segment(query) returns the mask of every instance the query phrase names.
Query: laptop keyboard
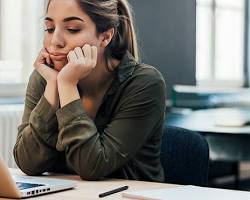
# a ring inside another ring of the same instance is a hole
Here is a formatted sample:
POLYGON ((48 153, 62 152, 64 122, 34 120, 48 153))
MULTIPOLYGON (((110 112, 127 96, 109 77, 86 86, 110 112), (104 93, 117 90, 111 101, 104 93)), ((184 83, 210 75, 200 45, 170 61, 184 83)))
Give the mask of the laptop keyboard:
POLYGON ((28 189, 28 188, 32 188, 41 186, 45 186, 42 184, 38 184, 28 183, 20 182, 16 182, 17 187, 21 190, 28 189))

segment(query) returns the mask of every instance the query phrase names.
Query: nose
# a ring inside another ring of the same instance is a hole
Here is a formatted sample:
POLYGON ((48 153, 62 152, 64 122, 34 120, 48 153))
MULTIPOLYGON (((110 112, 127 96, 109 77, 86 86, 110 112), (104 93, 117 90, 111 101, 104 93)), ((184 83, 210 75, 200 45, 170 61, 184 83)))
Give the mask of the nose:
POLYGON ((59 48, 63 48, 65 46, 65 42, 63 36, 60 31, 59 29, 55 29, 53 34, 52 37, 51 42, 51 46, 55 49, 59 48))

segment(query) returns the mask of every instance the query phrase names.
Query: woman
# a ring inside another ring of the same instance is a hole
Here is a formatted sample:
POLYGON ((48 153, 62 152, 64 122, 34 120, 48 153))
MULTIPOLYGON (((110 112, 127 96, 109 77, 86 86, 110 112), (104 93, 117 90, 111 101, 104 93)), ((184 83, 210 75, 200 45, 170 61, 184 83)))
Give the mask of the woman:
POLYGON ((165 108, 165 84, 163 78, 155 68, 138 62, 138 52, 130 9, 127 0, 49 0, 45 21, 45 31, 44 46, 34 64, 35 69, 32 74, 29 81, 26 94, 25 106, 22 123, 18 128, 18 135, 14 150, 14 156, 17 164, 22 171, 29 175, 38 175, 44 172, 78 173, 84 180, 98 180, 104 177, 109 177, 164 182, 164 176, 160 161, 160 150, 165 108))

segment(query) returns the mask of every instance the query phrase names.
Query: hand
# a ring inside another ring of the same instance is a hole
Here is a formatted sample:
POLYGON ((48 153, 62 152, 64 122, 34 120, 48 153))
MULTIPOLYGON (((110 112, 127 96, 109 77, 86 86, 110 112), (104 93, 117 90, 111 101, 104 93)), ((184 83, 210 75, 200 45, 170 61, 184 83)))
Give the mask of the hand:
POLYGON ((49 54, 45 48, 43 48, 39 53, 39 54, 35 61, 34 66, 34 67, 47 82, 56 82, 58 73, 57 71, 53 69, 49 66, 47 66, 52 64, 50 58, 49 54))
POLYGON ((63 82, 72 85, 77 85, 78 82, 82 79, 89 75, 96 66, 97 62, 97 47, 86 44, 82 48, 78 47, 68 53, 68 64, 59 72, 58 77, 57 77, 60 82, 63 82))

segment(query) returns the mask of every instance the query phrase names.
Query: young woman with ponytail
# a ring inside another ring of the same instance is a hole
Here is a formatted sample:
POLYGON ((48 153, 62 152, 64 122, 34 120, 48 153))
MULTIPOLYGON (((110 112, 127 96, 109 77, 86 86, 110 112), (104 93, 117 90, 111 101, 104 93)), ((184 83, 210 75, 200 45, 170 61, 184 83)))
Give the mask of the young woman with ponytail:
POLYGON ((18 135, 14 150, 14 156, 17 164, 22 171, 29 175, 39 175, 45 172, 73 173, 80 175, 83 180, 99 180, 105 177, 163 182, 164 176, 160 160, 160 150, 164 119, 165 105, 165 83, 160 73, 153 67, 139 62, 137 45, 131 10, 127 0, 50 0, 46 9, 44 44, 34 64, 34 70, 30 77, 26 93, 25 106, 22 122, 18 128, 18 135))

